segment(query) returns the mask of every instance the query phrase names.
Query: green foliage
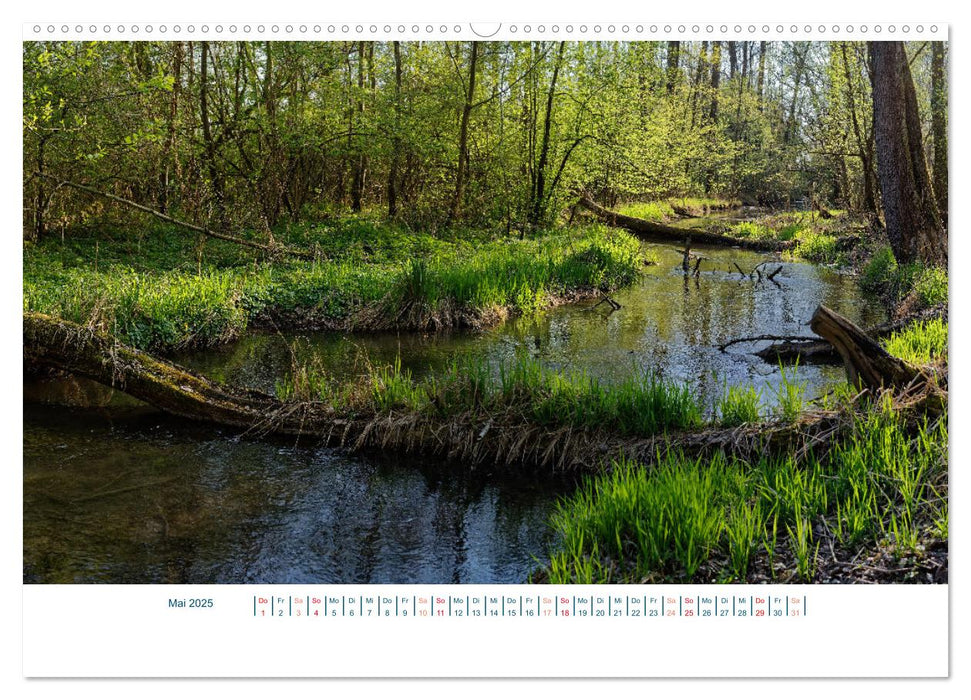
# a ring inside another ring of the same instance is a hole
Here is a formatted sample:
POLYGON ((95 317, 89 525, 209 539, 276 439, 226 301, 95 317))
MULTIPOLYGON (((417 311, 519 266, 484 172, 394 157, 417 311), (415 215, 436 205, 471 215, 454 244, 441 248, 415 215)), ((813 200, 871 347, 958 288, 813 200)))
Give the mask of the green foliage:
POLYGON ((655 222, 662 222, 672 218, 675 214, 673 209, 667 201, 656 201, 652 202, 639 202, 626 204, 618 206, 616 210, 620 214, 655 222))
POLYGON ((842 258, 839 246, 839 240, 837 236, 804 230, 798 234, 796 247, 793 252, 797 256, 815 262, 837 264, 841 262, 842 258))
POLYGON ((885 349, 893 355, 908 361, 918 363, 928 363, 948 356, 948 323, 940 319, 931 319, 914 323, 902 330, 894 333, 882 342, 885 349))
POLYGON ((784 561, 798 580, 813 581, 817 573, 821 541, 815 533, 824 532, 842 546, 853 547, 881 542, 902 557, 928 539, 947 537, 947 509, 938 486, 947 473, 947 420, 920 423, 915 429, 885 400, 868 413, 856 414, 852 428, 819 460, 811 456, 799 464, 791 454, 768 456, 747 463, 719 451, 709 458, 694 459, 668 454, 649 468, 620 459, 607 474, 588 480, 578 492, 564 499, 551 519, 559 537, 550 554, 549 575, 552 583, 585 583, 713 580, 744 581, 753 559, 762 551, 770 562, 784 561))
POLYGON ((732 427, 748 423, 757 422, 760 417, 761 396, 758 390, 750 386, 728 386, 721 395, 716 405, 717 412, 720 417, 721 424, 726 427, 732 427))
POLYGON ((250 253, 214 246, 204 267, 178 231, 162 230, 146 242, 121 237, 106 240, 104 245, 60 244, 53 240, 25 247, 24 309, 52 314, 78 322, 102 325, 137 347, 156 350, 215 345, 240 335, 254 319, 297 313, 337 323, 381 302, 393 320, 416 302, 431 313, 446 308, 477 312, 498 307, 526 314, 542 307, 554 298, 585 290, 611 290, 633 283, 640 273, 641 257, 638 241, 623 232, 597 227, 546 233, 522 240, 445 241, 425 235, 402 239, 378 227, 354 222, 344 229, 332 261, 260 263, 250 253), (367 255, 381 262, 366 263, 359 256, 367 255), (138 260, 138 270, 126 265, 128 259, 138 260), (426 257, 416 257, 418 250, 426 251, 426 257))
POLYGON ((562 425, 595 429, 607 429, 625 434, 647 436, 669 429, 692 429, 702 425, 702 412, 688 387, 679 386, 644 375, 631 378, 617 384, 602 383, 582 373, 562 373, 546 367, 533 359, 521 357, 514 362, 500 366, 495 374, 483 361, 471 359, 453 363, 443 375, 416 381, 397 361, 394 365, 372 369, 364 380, 370 392, 356 409, 361 411, 384 413, 396 408, 430 412, 441 417, 455 416, 471 410, 494 415, 512 411, 539 425, 562 425))
POLYGON ((780 362, 781 381, 776 391, 778 410, 782 419, 789 422, 796 420, 803 410, 806 384, 794 381, 792 376, 798 368, 798 360, 789 374, 780 362))
POLYGON ((873 255, 862 271, 860 281, 861 285, 867 290, 878 291, 893 283, 898 267, 892 249, 888 246, 881 246, 873 255))
POLYGON ((887 246, 879 248, 864 268, 861 277, 861 285, 867 290, 884 295, 890 303, 895 305, 906 299, 911 299, 910 310, 919 310, 948 302, 948 276, 946 268, 929 266, 919 263, 898 266, 891 249, 887 246))

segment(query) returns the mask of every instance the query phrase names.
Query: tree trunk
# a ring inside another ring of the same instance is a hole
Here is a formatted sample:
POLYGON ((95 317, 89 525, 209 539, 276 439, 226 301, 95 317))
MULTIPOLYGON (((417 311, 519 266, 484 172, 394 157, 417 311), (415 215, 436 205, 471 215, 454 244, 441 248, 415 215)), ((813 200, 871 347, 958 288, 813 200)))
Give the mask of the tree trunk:
POLYGON ((852 322, 824 306, 819 306, 811 318, 810 327, 818 335, 830 343, 842 357, 848 380, 855 387, 875 390, 908 388, 918 381, 926 383, 930 378, 922 368, 889 354, 883 347, 852 322))
POLYGON ((947 104, 948 100, 947 75, 945 65, 945 42, 932 42, 932 78, 931 111, 933 143, 933 186, 937 201, 939 213, 943 223, 946 227, 948 215, 947 104))
POLYGON ((947 246, 924 156, 915 91, 903 42, 871 42, 869 46, 873 64, 873 106, 877 161, 887 234, 897 261, 902 264, 920 261, 931 264, 947 264, 947 246))
POLYGON ((721 49, 721 42, 715 41, 713 45, 711 63, 711 85, 712 91, 709 114, 709 118, 712 123, 717 123, 720 79, 721 49))
POLYGON ((546 169, 549 156, 555 92, 556 85, 564 54, 566 41, 561 41, 547 96, 546 108, 539 157, 536 169, 535 187, 532 196, 529 219, 533 226, 541 226, 545 219, 546 191, 546 169))
POLYGON ((459 146, 456 181, 449 217, 450 222, 460 219, 465 192, 468 162, 468 132, 471 113, 474 106, 474 100, 479 42, 473 41, 470 48, 469 77, 460 125, 459 146))
POLYGON ((203 41, 201 45, 200 90, 200 115, 206 158, 212 189, 212 200, 215 208, 218 227, 224 229, 228 228, 228 224, 226 208, 223 175, 216 161, 217 156, 215 142, 212 132, 209 113, 208 65, 210 56, 209 42, 203 41))
POLYGON ((841 53, 847 92, 848 105, 850 110, 851 120, 861 160, 861 167, 863 178, 863 210, 876 215, 877 209, 875 187, 873 181, 873 169, 872 146, 868 139, 864 137, 857 111, 852 75, 847 54, 847 42, 841 42, 841 53))
POLYGON ((686 237, 690 237, 695 244, 736 246, 754 250, 781 250, 793 247, 794 242, 779 242, 741 239, 714 233, 665 225, 613 212, 598 205, 585 193, 579 200, 579 205, 594 213, 600 220, 609 225, 623 228, 641 237, 650 240, 665 240, 678 243, 684 243, 686 237))
POLYGON ((402 70, 400 41, 394 41, 393 46, 395 81, 394 130, 392 141, 392 159, 389 172, 387 189, 388 211, 389 218, 394 218, 398 211, 398 184, 400 161, 401 140, 400 133, 401 110, 402 70))
POLYGON ((680 49, 680 41, 669 41, 667 47, 667 63, 666 90, 668 94, 672 93, 677 85, 679 71, 680 49))
POLYGON ((178 156, 176 149, 177 139, 178 106, 181 90, 181 76, 183 56, 183 47, 182 42, 174 42, 172 46, 172 62, 173 82, 172 93, 169 106, 166 146, 163 156, 163 170, 161 174, 161 194, 159 204, 159 210, 163 213, 167 213, 170 204, 173 170, 177 179, 179 175, 178 156))
MULTIPOLYGON (((365 150, 359 146, 356 156, 352 181, 351 199, 352 211, 360 212, 362 208, 364 187, 366 183, 367 157, 365 150)), ((362 128, 365 110, 364 94, 365 78, 365 42, 361 40, 358 44, 358 78, 357 82, 358 94, 356 110, 358 115, 358 128, 362 128)))
POLYGON ((314 259, 315 255, 310 252, 273 244, 269 245, 237 237, 183 221, 130 200, 107 193, 85 185, 68 181, 62 181, 49 175, 38 172, 39 177, 58 181, 60 186, 66 186, 117 202, 151 215, 163 221, 191 230, 209 237, 260 250, 269 253, 282 253, 305 259, 314 259))
POLYGON ((765 73, 766 65, 766 59, 767 41, 760 41, 758 73, 757 84, 758 105, 760 113, 763 109, 765 73))

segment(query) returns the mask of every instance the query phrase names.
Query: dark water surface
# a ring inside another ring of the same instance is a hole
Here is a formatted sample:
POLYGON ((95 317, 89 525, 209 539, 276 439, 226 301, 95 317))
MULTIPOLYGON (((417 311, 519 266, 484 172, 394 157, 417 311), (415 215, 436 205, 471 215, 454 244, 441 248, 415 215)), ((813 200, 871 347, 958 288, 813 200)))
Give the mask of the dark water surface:
MULTIPOLYGON (((28 382, 25 388, 24 463, 24 582, 243 583, 498 583, 523 582, 545 552, 551 535, 547 519, 557 498, 571 490, 572 484, 465 473, 461 467, 347 454, 307 444, 240 438, 231 432, 174 420, 107 390, 76 381, 28 382)), ((348 376, 397 358, 418 376, 436 371, 457 356, 478 356, 495 368, 525 353, 554 368, 584 372, 609 380, 645 370, 692 385, 709 406, 726 384, 755 384, 771 411, 781 371, 744 352, 760 344, 720 352, 716 345, 739 336, 809 334, 806 324, 817 304, 825 304, 865 326, 884 320, 878 304, 861 296, 854 279, 817 266, 787 262, 774 283, 759 284, 739 274, 733 262, 747 272, 770 256, 738 250, 697 249, 705 258, 699 278, 684 278, 674 246, 656 245, 661 263, 645 269, 643 282, 613 296, 623 307, 615 313, 588 303, 561 307, 481 334, 344 336, 339 334, 257 333, 221 349, 177 357, 178 361, 219 379, 271 391, 297 359, 316 357, 336 376, 348 376)), ((789 371, 812 398, 843 378, 839 368, 808 366, 789 371)))

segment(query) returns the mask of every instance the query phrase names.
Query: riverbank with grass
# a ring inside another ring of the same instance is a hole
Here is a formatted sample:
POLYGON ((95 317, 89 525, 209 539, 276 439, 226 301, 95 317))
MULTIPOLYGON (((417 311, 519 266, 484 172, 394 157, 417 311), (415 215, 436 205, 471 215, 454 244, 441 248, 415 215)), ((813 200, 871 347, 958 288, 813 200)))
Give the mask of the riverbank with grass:
MULTIPOLYGON (((804 450, 742 457, 723 449, 701 457, 670 451, 649 464, 622 458, 614 461, 608 473, 587 479, 577 493, 561 501, 553 517, 559 543, 550 551, 548 567, 535 573, 534 580, 553 583, 768 582, 846 583, 863 581, 924 583, 947 582, 948 500, 948 414, 909 411, 905 401, 889 393, 876 398, 856 396, 846 388, 827 400, 842 407, 847 417, 841 430, 804 450)), ((893 335, 884 343, 888 350, 912 361, 931 363, 946 376, 947 324, 934 320, 893 335)), ((751 405, 748 399, 729 401, 734 405, 751 405)))
POLYGON ((523 239, 413 234, 363 222, 292 231, 287 240, 317 251, 316 261, 267 260, 253 252, 216 241, 199 248, 199 241, 167 228, 143 236, 90 240, 75 236, 65 243, 52 238, 40 244, 24 244, 24 311, 36 311, 105 330, 136 347, 154 351, 208 347, 230 341, 252 327, 360 330, 392 329, 432 331, 451 327, 482 328, 513 314, 528 313, 565 301, 611 291, 636 281, 645 260, 636 240, 626 233, 595 225, 540 233, 523 239))

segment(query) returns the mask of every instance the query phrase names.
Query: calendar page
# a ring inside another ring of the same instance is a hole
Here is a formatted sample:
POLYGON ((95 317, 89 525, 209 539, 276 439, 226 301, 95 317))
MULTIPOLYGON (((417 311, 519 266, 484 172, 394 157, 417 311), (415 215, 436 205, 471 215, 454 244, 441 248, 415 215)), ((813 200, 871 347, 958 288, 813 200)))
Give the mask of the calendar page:
POLYGON ((236 9, 173 22, 75 11, 22 24, 22 226, 20 287, 23 335, 22 529, 23 677, 30 678, 940 678, 949 676, 949 196, 951 48, 947 21, 779 20, 771 17, 654 19, 645 11, 470 22, 466 11, 348 15, 322 7, 246 19, 236 9))

